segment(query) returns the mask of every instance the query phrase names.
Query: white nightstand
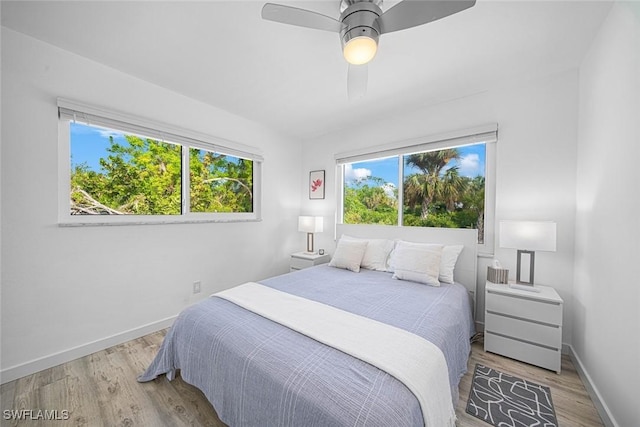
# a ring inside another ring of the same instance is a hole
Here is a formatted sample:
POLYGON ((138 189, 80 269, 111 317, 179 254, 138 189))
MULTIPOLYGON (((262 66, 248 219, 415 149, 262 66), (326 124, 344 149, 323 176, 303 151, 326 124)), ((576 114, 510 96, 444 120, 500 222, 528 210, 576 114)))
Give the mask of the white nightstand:
POLYGON ((535 285, 541 292, 534 292, 512 288, 507 285, 487 282, 485 289, 485 328, 484 347, 485 351, 496 353, 560 373, 561 367, 562 329, 563 301, 556 291, 551 287, 535 285))
POLYGON ((316 254, 310 254, 303 252, 299 252, 291 255, 290 267, 290 271, 295 271, 318 265, 330 262, 330 256, 327 254, 322 255, 316 254))

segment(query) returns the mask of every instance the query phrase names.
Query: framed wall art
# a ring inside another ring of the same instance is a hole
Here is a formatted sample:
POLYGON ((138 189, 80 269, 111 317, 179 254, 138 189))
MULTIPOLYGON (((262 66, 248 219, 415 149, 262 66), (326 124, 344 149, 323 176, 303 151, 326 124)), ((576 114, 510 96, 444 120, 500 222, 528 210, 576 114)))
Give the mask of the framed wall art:
POLYGON ((325 170, 318 170, 316 171, 311 171, 309 181, 309 199, 325 199, 325 170))

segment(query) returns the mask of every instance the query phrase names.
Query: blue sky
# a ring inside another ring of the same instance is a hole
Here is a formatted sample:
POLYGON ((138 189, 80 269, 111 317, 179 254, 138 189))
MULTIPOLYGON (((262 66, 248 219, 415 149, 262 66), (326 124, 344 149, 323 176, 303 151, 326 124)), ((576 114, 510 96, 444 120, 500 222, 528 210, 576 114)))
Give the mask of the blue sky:
MULTIPOLYGON (((346 166, 345 171, 345 177, 347 181, 352 181, 369 177, 376 177, 381 178, 386 182, 398 186, 398 157, 391 157, 389 158, 354 163, 346 166)), ((451 166, 458 166, 460 175, 472 178, 485 175, 485 144, 475 144, 467 146, 457 147, 461 158, 455 162, 451 162, 451 166)), ((419 171, 416 168, 405 167, 405 176, 419 171)))
POLYGON ((116 141, 122 143, 126 142, 123 134, 109 129, 86 125, 85 124, 70 122, 71 142, 71 166, 72 170, 76 165, 86 163, 92 171, 100 171, 99 159, 102 157, 107 157, 107 149, 110 145, 109 136, 113 136, 116 141))

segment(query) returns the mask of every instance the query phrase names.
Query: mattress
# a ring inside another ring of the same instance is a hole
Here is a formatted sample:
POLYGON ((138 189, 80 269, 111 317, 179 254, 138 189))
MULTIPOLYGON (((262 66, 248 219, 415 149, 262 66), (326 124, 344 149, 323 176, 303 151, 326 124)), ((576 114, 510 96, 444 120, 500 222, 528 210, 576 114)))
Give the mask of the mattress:
MULTIPOLYGON (((164 341, 155 359, 139 380, 148 381, 164 373, 171 379, 178 370, 185 381, 199 388, 211 402, 221 420, 232 426, 359 426, 419 426, 424 424, 419 402, 406 386, 389 374, 369 364, 251 312, 221 298, 212 297, 186 309, 179 315, 164 341)), ((323 265, 263 280, 261 284, 407 330, 435 344, 443 353, 446 359, 453 403, 457 402, 459 381, 466 371, 470 337, 474 334, 470 300, 465 288, 458 284, 433 287, 411 282, 392 279, 390 273, 362 270, 356 273, 323 265)))

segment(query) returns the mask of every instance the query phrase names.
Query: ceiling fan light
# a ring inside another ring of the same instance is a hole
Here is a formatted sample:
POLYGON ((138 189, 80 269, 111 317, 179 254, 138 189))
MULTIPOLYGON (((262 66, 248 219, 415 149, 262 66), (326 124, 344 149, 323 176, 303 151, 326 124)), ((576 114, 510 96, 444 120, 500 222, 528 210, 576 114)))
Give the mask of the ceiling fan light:
POLYGON ((377 42, 369 36, 359 36, 351 39, 346 43, 343 49, 343 53, 344 57, 350 64, 357 65, 365 64, 372 60, 376 54, 377 50, 377 42))

